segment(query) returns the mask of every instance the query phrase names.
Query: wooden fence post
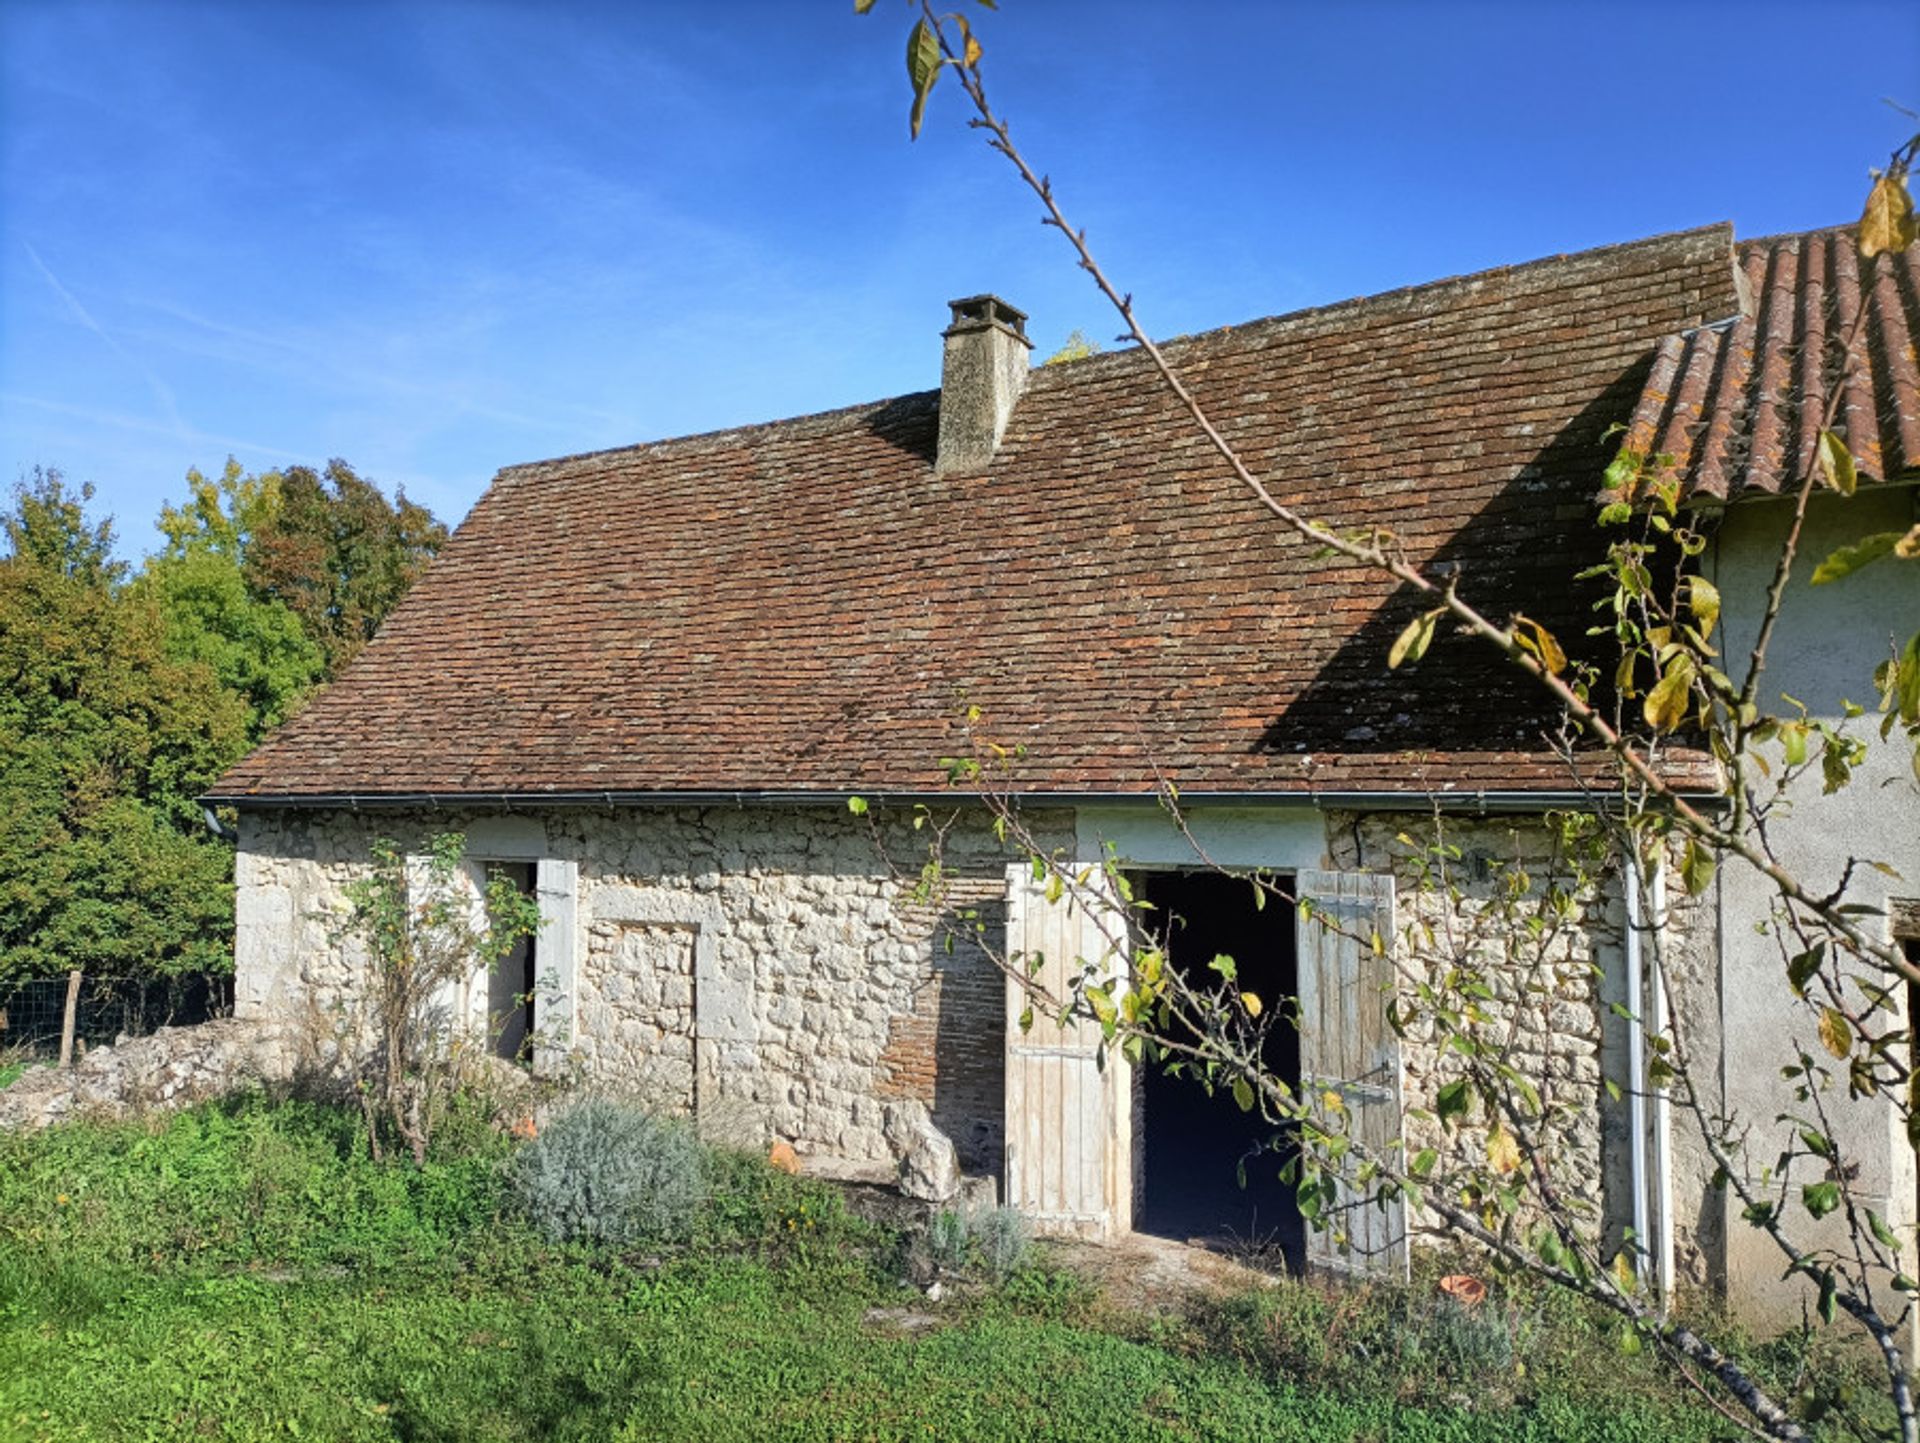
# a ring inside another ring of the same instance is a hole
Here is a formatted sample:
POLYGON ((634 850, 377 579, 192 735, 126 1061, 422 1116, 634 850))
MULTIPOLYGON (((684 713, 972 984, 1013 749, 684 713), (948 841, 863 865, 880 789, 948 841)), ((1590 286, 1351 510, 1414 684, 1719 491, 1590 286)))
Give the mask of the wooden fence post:
POLYGON ((59 1064, 62 1069, 70 1068, 73 1060, 79 993, 83 974, 80 969, 73 969, 69 971, 63 1021, 59 1064))

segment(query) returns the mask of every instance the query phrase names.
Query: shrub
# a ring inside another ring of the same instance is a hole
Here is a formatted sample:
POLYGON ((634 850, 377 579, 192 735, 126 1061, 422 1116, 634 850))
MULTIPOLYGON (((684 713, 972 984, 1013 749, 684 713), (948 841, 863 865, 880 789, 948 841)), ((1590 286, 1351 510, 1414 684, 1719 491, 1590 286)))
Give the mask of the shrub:
POLYGON ((927 1234, 927 1249, 932 1262, 942 1270, 957 1273, 977 1264, 994 1283, 1002 1283, 1019 1268, 1027 1254, 1032 1237, 1027 1220, 1013 1208, 989 1207, 958 1211, 944 1210, 934 1216, 927 1234))
POLYGON ((1031 1231, 1027 1219, 1013 1208, 993 1207, 980 1210, 968 1217, 969 1228, 987 1274, 996 1283, 1003 1282, 1018 1269, 1026 1257, 1031 1241, 1031 1231))
POLYGON ((966 1216, 953 1210, 942 1210, 933 1218, 928 1231, 927 1243, 932 1262, 939 1268, 951 1272, 964 1271, 970 1260, 969 1233, 966 1216))
POLYGON ((641 1241, 676 1242, 689 1238, 707 1193, 707 1157, 692 1129, 684 1123, 657 1118, 631 1104, 597 1098, 575 1103, 513 1157, 508 1173, 511 1189, 529 1220, 551 1240, 619 1244, 641 1241))
POLYGON ((1403 1354, 1463 1383, 1477 1381, 1489 1374, 1511 1372, 1515 1363, 1514 1326, 1506 1312, 1494 1305, 1470 1307, 1451 1297, 1442 1297, 1414 1310, 1400 1336, 1403 1354))

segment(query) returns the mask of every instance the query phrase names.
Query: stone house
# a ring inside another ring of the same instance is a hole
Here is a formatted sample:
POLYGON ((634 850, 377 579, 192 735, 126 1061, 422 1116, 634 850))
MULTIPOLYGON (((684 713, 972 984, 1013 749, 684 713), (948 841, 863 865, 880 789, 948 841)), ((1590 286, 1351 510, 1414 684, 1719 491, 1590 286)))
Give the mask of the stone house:
MULTIPOLYGON (((207 800, 238 810, 237 1011, 282 1020, 353 1002, 361 960, 329 931, 373 838, 464 831, 473 867, 506 866, 540 902, 543 930, 504 978, 477 977, 461 1007, 477 1021, 509 1016, 516 1051, 699 1118, 743 1117, 823 1171, 890 1172, 889 1119, 921 1119, 1046 1228, 1084 1233, 1234 1230, 1306 1246, 1284 1193, 1232 1177, 1243 1134, 1194 1088, 1100 1062, 1085 1031, 1015 1025, 1019 1001, 988 952, 1088 953, 1086 920, 1040 890, 945 771, 981 734, 1021 751, 1007 785, 1048 845, 1123 860, 1162 908, 1188 920, 1173 966, 1232 951, 1305 1014, 1282 1067, 1349 1086, 1397 1136, 1401 1107, 1430 1102, 1442 1066, 1431 1047, 1355 1018, 1378 961, 1259 909, 1200 862, 1265 871, 1388 932, 1407 863, 1393 839, 1441 819, 1469 855, 1544 849, 1546 814, 1586 802, 1542 698, 1464 638, 1441 637, 1420 667, 1388 673, 1384 658, 1417 603, 1306 553, 1232 480, 1137 352, 1031 369, 1023 314, 993 296, 953 303, 940 389, 814 416, 506 468, 355 666, 223 779, 207 800), (957 816, 944 855, 955 885, 934 904, 915 899, 916 805, 957 816), (1163 782, 1178 785, 1190 837, 1155 800, 1163 782)), ((1813 550, 1873 514, 1906 526, 1920 465, 1915 258, 1860 265, 1844 232, 1740 243, 1721 225, 1435 283, 1193 336, 1166 348, 1223 431, 1282 501, 1351 526, 1389 526, 1416 560, 1457 573, 1489 614, 1523 608, 1564 638, 1584 633, 1590 600, 1571 579, 1603 546, 1592 523, 1598 479, 1630 419, 1636 444, 1675 454, 1694 502, 1720 516, 1706 564, 1723 592, 1730 647, 1751 631, 1763 568, 1823 377, 1798 359, 1865 305, 1845 433, 1878 488, 1843 519, 1822 509, 1813 550)), ((1661 1110, 1609 1101, 1601 1077, 1631 1081, 1641 1041, 1616 1009, 1647 976, 1617 877, 1566 948, 1567 973, 1525 1054, 1592 1102, 1554 1163, 1608 1223, 1656 1238, 1663 1274, 1742 1291, 1779 1272, 1725 1221, 1725 1200, 1661 1110)), ((1704 898, 1665 909, 1672 986, 1730 1103, 1768 1122, 1779 1046, 1797 1028, 1750 880, 1729 874, 1704 898)), ((1881 632, 1920 626, 1905 578, 1862 573, 1850 597, 1819 597, 1778 641, 1771 676, 1822 716, 1864 690, 1881 632), (1830 605, 1877 618, 1858 654, 1830 645, 1830 605)), ((1920 800, 1893 775, 1804 803, 1792 847, 1813 876, 1864 846, 1914 880, 1863 879, 1869 901, 1920 891, 1920 800)), ((1916 1221, 1913 1156, 1880 1116, 1847 1121, 1890 1218, 1916 1221)), ((1405 1218, 1369 1240, 1313 1242, 1317 1262, 1363 1268, 1403 1262, 1405 1218)), ((1705 799, 1721 785, 1710 764, 1682 756, 1675 777, 1705 799)))

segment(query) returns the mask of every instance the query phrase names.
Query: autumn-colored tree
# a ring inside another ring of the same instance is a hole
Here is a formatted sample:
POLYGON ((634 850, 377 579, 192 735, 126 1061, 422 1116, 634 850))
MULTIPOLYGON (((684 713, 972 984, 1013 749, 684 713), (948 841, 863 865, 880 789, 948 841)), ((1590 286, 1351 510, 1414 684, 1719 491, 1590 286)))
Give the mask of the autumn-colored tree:
POLYGON ((293 467, 279 475, 277 504, 262 509, 244 542, 243 570, 249 590, 262 601, 278 601, 296 616, 324 657, 326 677, 336 676, 353 658, 447 540, 447 528, 399 490, 390 504, 377 485, 357 475, 347 463, 335 458, 319 473, 308 467, 293 467))

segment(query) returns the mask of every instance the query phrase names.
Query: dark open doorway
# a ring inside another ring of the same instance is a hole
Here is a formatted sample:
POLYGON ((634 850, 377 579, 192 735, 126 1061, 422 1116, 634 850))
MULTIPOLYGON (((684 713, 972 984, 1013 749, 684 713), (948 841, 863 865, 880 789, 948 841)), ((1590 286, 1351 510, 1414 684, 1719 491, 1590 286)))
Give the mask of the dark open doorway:
MULTIPOLYGON (((1210 1095, 1191 1075, 1169 1076, 1159 1067, 1143 1067, 1144 1186, 1136 1226, 1139 1231, 1215 1245, 1257 1248, 1297 1271, 1304 1265, 1304 1231, 1292 1188, 1278 1177, 1287 1155, 1276 1148, 1272 1129, 1255 1114, 1241 1111, 1225 1087, 1210 1095)), ((1136 879, 1136 892, 1152 904, 1147 924, 1161 937, 1170 967, 1200 983, 1218 981, 1208 966, 1221 953, 1235 959, 1239 988, 1257 994, 1276 1019, 1267 1034, 1265 1064, 1291 1086, 1298 1086, 1300 1062, 1298 1031, 1281 1020, 1297 990, 1297 962, 1292 909, 1283 905, 1258 906, 1249 881, 1210 872, 1152 872, 1136 879)))
MULTIPOLYGON (((488 1019, 493 1055, 512 1061, 531 1062, 535 1026, 534 997, 537 972, 536 943, 533 937, 524 937, 494 967, 488 979, 488 1019)), ((535 869, 532 863, 494 863, 487 867, 490 876, 508 878, 525 897, 534 896, 535 869)))

